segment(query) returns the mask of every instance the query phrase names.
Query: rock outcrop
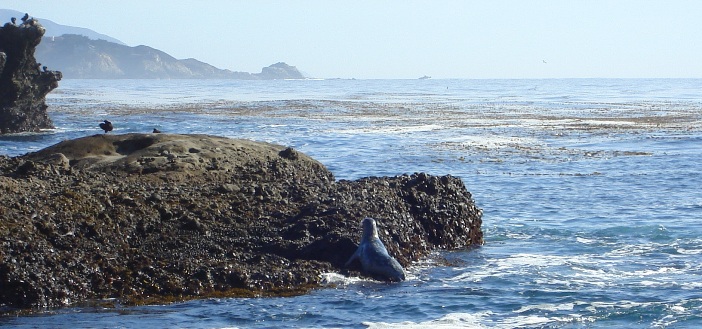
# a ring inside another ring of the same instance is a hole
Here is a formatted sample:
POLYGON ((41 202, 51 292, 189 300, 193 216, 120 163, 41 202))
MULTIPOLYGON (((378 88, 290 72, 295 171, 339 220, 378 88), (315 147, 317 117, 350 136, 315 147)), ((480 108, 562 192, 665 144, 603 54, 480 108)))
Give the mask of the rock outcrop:
POLYGON ((359 269, 342 267, 356 249, 361 233, 360 220, 367 215, 377 219, 380 236, 390 253, 405 267, 438 249, 460 249, 482 244, 481 214, 461 180, 451 176, 439 177, 421 173, 394 177, 370 177, 353 181, 337 180, 322 164, 293 149, 271 144, 201 135, 141 134, 101 134, 63 142, 40 151, 15 158, 0 157, 0 257, 0 305, 7 311, 13 308, 28 309, 71 305, 89 300, 112 298, 128 303, 160 302, 216 296, 265 296, 303 293, 322 284, 321 274, 327 272, 361 276, 359 269))
POLYGON ((0 134, 37 131, 41 129, 53 128, 53 124, 47 113, 47 106, 45 102, 45 96, 52 90, 58 86, 58 82, 62 76, 61 72, 48 70, 36 61, 34 55, 35 49, 41 41, 45 30, 35 19, 26 16, 19 21, 7 23, 0 28, 0 134))
POLYGON ((295 67, 282 62, 280 62, 269 66, 262 69, 262 72, 257 75, 260 79, 268 80, 273 79, 304 79, 304 77, 299 70, 295 67))

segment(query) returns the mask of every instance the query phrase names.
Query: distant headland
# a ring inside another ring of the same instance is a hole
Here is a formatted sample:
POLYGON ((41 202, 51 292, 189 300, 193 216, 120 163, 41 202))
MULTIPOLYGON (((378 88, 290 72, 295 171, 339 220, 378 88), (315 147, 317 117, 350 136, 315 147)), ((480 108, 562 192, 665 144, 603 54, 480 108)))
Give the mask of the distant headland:
POLYGON ((103 40, 93 40, 85 36, 79 35, 67 34, 57 37, 45 37, 37 48, 35 55, 38 61, 44 63, 61 71, 65 78, 86 79, 235 79, 256 80, 301 79, 305 78, 295 67, 281 62, 263 68, 260 73, 238 72, 219 68, 192 58, 179 60, 162 51, 144 45, 133 47, 103 40))
MULTIPOLYGON (((36 48, 34 56, 38 62, 64 73, 62 78, 73 79, 232 79, 255 80, 305 79, 304 75, 295 67, 282 62, 276 63, 262 69, 260 73, 241 72, 221 69, 193 58, 185 59, 177 59, 164 52, 145 45, 131 47, 112 37, 84 28, 62 25, 42 18, 34 20, 42 23, 45 31, 44 37, 36 48)), ((0 9, 0 19, 9 21, 11 17, 22 17, 23 13, 14 10, 0 9)))

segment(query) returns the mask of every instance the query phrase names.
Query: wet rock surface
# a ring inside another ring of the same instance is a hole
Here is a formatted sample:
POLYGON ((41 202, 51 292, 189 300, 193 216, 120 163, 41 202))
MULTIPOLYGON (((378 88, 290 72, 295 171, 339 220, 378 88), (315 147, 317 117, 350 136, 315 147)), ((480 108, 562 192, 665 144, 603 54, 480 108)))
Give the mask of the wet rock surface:
POLYGON ((61 72, 49 70, 35 61, 34 53, 45 32, 44 28, 33 18, 26 16, 20 19, 15 18, 13 22, 9 22, 0 27, 0 134, 38 131, 42 129, 53 128, 53 124, 46 111, 45 96, 58 86, 58 82, 62 77, 61 72))
POLYGON ((334 272, 350 275, 363 275, 358 268, 343 268, 344 264, 355 251, 361 236, 360 220, 369 215, 378 221, 379 236, 393 256, 405 267, 438 249, 460 249, 482 244, 481 216, 463 182, 456 177, 419 174, 335 181, 333 174, 320 163, 291 148, 264 143, 202 135, 142 134, 102 134, 66 141, 41 151, 14 158, 0 157, 0 304, 5 308, 31 309, 64 306, 111 297, 126 303, 145 303, 217 296, 267 296, 303 293, 321 285, 321 273, 334 272))

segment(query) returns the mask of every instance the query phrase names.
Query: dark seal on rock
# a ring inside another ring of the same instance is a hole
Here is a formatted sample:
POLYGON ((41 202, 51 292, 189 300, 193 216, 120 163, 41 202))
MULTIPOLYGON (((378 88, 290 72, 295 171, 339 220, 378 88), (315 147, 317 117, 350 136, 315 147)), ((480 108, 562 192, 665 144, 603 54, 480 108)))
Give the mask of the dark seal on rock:
POLYGON ((377 231, 375 220, 371 218, 365 218, 362 222, 363 234, 358 248, 348 261, 345 266, 349 266, 354 260, 358 260, 361 264, 363 271, 374 278, 386 281, 404 281, 406 276, 403 269, 396 259, 390 256, 384 245, 380 240, 377 231))

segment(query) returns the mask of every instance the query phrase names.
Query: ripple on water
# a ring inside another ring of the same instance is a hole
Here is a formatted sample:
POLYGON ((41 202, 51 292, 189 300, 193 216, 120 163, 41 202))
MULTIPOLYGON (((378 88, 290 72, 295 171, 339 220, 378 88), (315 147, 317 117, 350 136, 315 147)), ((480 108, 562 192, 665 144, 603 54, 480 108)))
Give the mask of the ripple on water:
POLYGON ((223 81, 66 81, 49 97, 50 115, 58 128, 44 133, 0 137, 0 154, 18 155, 71 138, 102 133, 97 124, 107 118, 115 124, 115 133, 149 132, 154 128, 171 133, 201 133, 265 141, 294 147, 321 161, 340 179, 422 172, 460 176, 484 213, 485 247, 449 254, 458 260, 442 266, 414 266, 409 281, 389 286, 352 278, 328 277, 331 287, 303 296, 284 298, 220 299, 157 306, 110 309, 67 309, 34 317, 0 318, 0 326, 9 327, 115 327, 271 328, 276 327, 406 327, 410 328, 471 327, 500 328, 579 327, 701 327, 702 232, 698 224, 702 200, 699 154, 702 150, 702 97, 699 80, 490 80, 245 82, 223 81))

